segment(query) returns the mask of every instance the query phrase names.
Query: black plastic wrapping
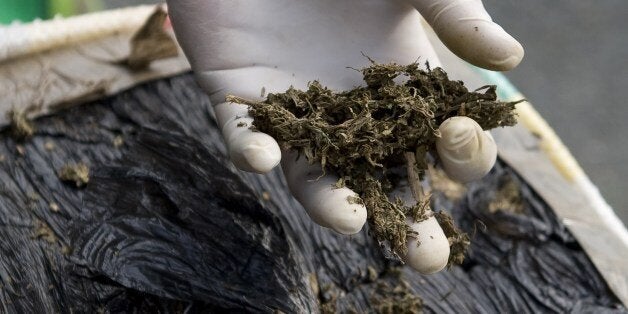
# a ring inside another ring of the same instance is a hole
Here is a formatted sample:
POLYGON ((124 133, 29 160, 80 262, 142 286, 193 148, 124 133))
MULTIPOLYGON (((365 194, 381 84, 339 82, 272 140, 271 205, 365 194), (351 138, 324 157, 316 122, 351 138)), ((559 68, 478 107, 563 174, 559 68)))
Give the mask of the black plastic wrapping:
POLYGON ((439 194, 434 195, 435 207, 449 209, 463 229, 474 235, 470 254, 463 266, 426 277, 404 267, 398 270, 399 262, 387 260, 365 230, 355 236, 342 236, 312 223, 301 207, 289 194, 279 170, 263 176, 236 171, 226 158, 224 145, 209 110, 209 102, 188 74, 143 85, 117 95, 36 120, 36 136, 22 143, 11 138, 7 130, 0 134, 0 295, 1 313, 149 313, 270 312, 299 313, 318 312, 322 304, 339 312, 373 312, 383 283, 393 288, 407 281, 410 291, 422 297, 425 312, 456 313, 625 312, 574 239, 546 205, 508 167, 500 163, 483 181, 470 185, 468 194, 456 206, 439 194), (505 179, 520 183, 525 207, 524 213, 486 212, 487 203, 505 179), (56 172, 65 165, 81 162, 90 165, 90 181, 83 189, 60 181, 56 172))

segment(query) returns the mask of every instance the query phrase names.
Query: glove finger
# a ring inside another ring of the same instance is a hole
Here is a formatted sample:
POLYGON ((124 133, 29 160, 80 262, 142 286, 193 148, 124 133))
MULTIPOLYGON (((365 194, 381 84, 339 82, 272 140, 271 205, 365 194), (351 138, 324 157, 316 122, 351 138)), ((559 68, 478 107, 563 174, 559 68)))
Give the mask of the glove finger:
POLYGON ((524 56, 524 50, 520 43, 511 36, 500 26, 493 22, 483 5, 481 0, 409 0, 429 23, 442 41, 450 50, 463 59, 475 65, 492 70, 504 71, 512 69, 518 65, 524 56))
POLYGON ((432 216, 425 220, 420 222, 408 222, 411 229, 416 232, 416 236, 408 237, 408 254, 403 258, 405 263, 417 271, 423 274, 433 274, 445 268, 448 262, 450 253, 450 248, 448 240, 436 218, 432 216))
POLYGON ((271 170, 278 165, 281 159, 281 151, 277 142, 270 136, 264 133, 254 131, 250 129, 253 121, 248 112, 248 106, 229 102, 223 102, 214 107, 218 124, 222 131, 231 159, 235 166, 244 171, 259 173, 265 173, 271 170))
POLYGON ((350 199, 359 196, 347 187, 337 188, 335 185, 338 180, 337 176, 329 174, 323 174, 320 164, 309 165, 303 156, 299 158, 295 152, 284 152, 282 165, 288 185, 293 195, 301 204, 314 222, 324 227, 330 228, 339 233, 348 235, 360 232, 367 219, 366 207, 350 199))
POLYGON ((482 130, 479 124, 471 118, 465 117, 452 117, 443 122, 439 128, 441 135, 436 142, 436 148, 444 169, 450 178, 463 182, 467 182, 480 179, 488 173, 495 163, 497 155, 497 148, 494 140, 490 133, 482 130))
MULTIPOLYGON (((405 221, 416 234, 407 238, 407 254, 401 257, 406 264, 415 270, 423 274, 430 274, 435 273, 445 268, 448 262, 450 253, 450 248, 448 239, 435 217, 432 216, 427 219, 419 222, 415 222, 408 216, 405 221)), ((406 206, 414 206, 417 202, 406 179, 402 179, 399 183, 398 188, 393 191, 389 196, 390 199, 401 199, 406 206)), ((393 169, 401 175, 404 170, 399 169, 393 169)))

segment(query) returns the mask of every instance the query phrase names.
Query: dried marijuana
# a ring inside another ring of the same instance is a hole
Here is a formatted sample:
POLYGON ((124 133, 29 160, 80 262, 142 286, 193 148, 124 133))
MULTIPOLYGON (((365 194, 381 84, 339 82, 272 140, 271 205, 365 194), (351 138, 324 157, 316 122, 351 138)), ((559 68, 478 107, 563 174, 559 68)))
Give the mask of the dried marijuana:
POLYGON ((15 108, 6 113, 11 122, 10 126, 12 137, 19 141, 23 141, 31 137, 35 132, 35 128, 32 122, 28 117, 28 110, 19 110, 15 108))
POLYGON ((74 183, 77 187, 81 187, 85 185, 89 182, 89 168, 86 164, 82 163, 76 164, 69 164, 64 166, 59 170, 57 174, 60 180, 64 182, 69 182, 74 183))
POLYGON ((408 283, 404 280, 401 280, 399 284, 394 288, 386 283, 379 283, 376 291, 379 294, 370 301, 373 302, 375 312, 383 314, 403 314, 407 313, 409 314, 422 313, 423 305, 422 299, 411 290, 408 283))
MULTIPOLYGON (((406 216, 420 221, 432 214, 428 202, 419 200, 415 206, 405 206, 401 200, 389 200, 388 195, 399 182, 390 170, 404 166, 407 159, 403 155, 409 152, 415 155, 415 171, 422 175, 427 168, 429 155, 435 156, 435 142, 439 135, 438 126, 452 116, 466 116, 472 118, 484 129, 514 125, 516 121, 514 110, 516 102, 497 102, 496 86, 486 86, 471 92, 460 81, 452 81, 441 68, 422 70, 417 62, 409 65, 383 64, 372 62, 371 66, 360 70, 367 85, 343 92, 334 92, 317 81, 312 81, 304 92, 291 87, 284 93, 270 93, 264 101, 258 102, 228 95, 228 101, 248 104, 254 121, 252 127, 275 138, 283 148, 296 150, 311 163, 319 162, 325 170, 335 173, 341 178, 336 186, 346 186, 358 193, 368 212, 368 222, 374 235, 380 243, 389 243, 393 253, 403 257, 407 251, 407 236, 413 236, 413 232, 406 223, 406 216)), ((467 246, 469 238, 464 235, 448 235, 451 245, 467 246)), ((461 262, 459 254, 454 260, 461 262)))

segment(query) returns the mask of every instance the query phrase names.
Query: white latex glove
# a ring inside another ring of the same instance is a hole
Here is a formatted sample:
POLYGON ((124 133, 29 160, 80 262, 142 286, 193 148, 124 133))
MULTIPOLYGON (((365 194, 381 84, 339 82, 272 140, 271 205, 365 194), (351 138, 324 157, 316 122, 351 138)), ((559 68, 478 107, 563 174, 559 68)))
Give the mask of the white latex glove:
MULTIPOLYGON (((324 85, 338 91, 351 89, 363 83, 361 74, 346 67, 360 68, 371 65, 362 53, 381 63, 395 62, 401 64, 427 60, 434 67, 441 65, 422 28, 421 13, 448 47, 459 56, 476 65, 493 70, 507 70, 516 66, 524 55, 521 45, 490 19, 480 0, 317 0, 168 0, 170 14, 177 37, 194 69, 198 82, 209 95, 234 164, 242 170, 263 173, 272 170, 282 160, 278 143, 268 135, 237 126, 241 121, 251 125, 247 106, 225 102, 225 95, 230 94, 252 99, 262 99, 265 93, 283 92, 291 86, 306 90, 308 82, 317 79, 324 85)), ((364 206, 348 203, 347 196, 356 194, 346 188, 336 189, 331 186, 338 179, 331 174, 319 179, 320 167, 287 155, 282 164, 291 191, 315 222, 344 234, 352 234, 360 231, 368 217, 364 206)), ((496 152, 492 138, 464 119, 459 119, 441 127, 443 136, 438 143, 438 151, 447 172, 454 171, 453 176, 465 180, 476 179, 486 174, 494 162, 496 152)), ((435 219, 420 223, 410 223, 419 233, 421 246, 411 241, 409 253, 405 260, 416 269, 428 273, 443 269, 450 251, 441 249, 447 240, 435 219)))

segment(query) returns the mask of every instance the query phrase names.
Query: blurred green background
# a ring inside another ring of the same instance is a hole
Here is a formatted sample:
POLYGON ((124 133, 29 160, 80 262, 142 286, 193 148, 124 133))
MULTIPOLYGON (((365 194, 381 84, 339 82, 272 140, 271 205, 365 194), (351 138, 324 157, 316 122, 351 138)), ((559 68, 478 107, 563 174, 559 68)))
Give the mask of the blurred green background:
POLYGON ((104 9, 106 6, 105 1, 99 0, 0 0, 0 23, 7 24, 14 20, 19 20, 23 22, 31 21, 37 18, 44 19, 50 18, 56 15, 70 16, 75 14, 104 9))

